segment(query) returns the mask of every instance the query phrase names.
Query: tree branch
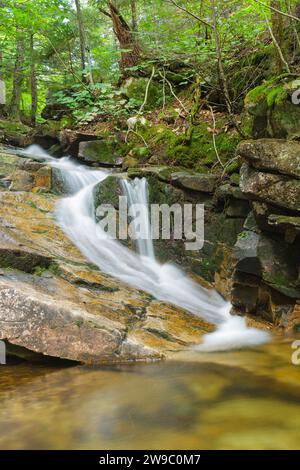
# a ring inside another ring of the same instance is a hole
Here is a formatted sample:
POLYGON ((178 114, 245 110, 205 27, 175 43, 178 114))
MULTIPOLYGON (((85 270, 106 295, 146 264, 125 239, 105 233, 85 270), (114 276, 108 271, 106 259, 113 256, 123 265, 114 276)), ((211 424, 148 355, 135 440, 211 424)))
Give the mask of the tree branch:
POLYGON ((269 9, 277 13, 294 20, 300 22, 300 18, 297 17, 291 14, 283 12, 274 7, 270 5, 268 5, 259 0, 253 0, 254 2, 259 4, 266 8, 267 9, 269 9))
POLYGON ((194 18, 195 19, 206 26, 210 28, 212 28, 212 25, 190 11, 183 7, 179 5, 173 0, 169 0, 171 3, 179 9, 183 11, 194 18))
POLYGON ((100 12, 106 16, 110 18, 111 18, 111 14, 99 6, 99 8, 98 6, 100 12))

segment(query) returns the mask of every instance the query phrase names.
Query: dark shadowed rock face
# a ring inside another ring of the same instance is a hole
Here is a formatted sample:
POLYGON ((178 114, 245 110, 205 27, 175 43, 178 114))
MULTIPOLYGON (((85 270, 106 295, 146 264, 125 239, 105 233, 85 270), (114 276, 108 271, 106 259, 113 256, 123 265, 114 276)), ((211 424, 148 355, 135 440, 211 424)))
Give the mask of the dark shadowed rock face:
MULTIPOLYGON (((233 279, 232 299, 234 306, 241 310, 263 316, 272 322, 285 327, 291 322, 292 314, 295 303, 300 297, 300 179, 300 143, 296 141, 289 141, 277 139, 246 140, 238 145, 237 154, 246 161, 241 168, 240 188, 244 196, 250 201, 252 210, 244 226, 244 230, 240 235, 234 249, 235 261, 235 268, 233 279)), ((275 117, 276 106, 269 112, 275 117)), ((289 122, 296 124, 294 117, 289 122)))
POLYGON ((244 158, 254 167, 260 170, 276 172, 297 178, 300 178, 300 142, 271 139, 262 139, 260 140, 253 140, 241 142, 237 149, 237 154, 244 158))

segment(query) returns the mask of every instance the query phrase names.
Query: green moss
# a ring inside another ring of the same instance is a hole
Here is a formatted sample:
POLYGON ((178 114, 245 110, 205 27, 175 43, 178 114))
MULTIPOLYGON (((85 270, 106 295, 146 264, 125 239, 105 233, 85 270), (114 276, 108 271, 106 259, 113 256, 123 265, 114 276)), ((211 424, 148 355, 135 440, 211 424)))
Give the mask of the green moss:
POLYGON ((245 99, 245 104, 246 110, 242 118, 242 127, 244 134, 249 137, 260 138, 270 137, 277 138, 294 138, 299 136, 299 126, 300 112, 299 107, 292 104, 290 97, 295 89, 299 89, 299 80, 293 79, 290 75, 286 74, 278 77, 274 77, 270 80, 266 81, 261 85, 255 88, 248 93, 245 99))
POLYGON ((245 99, 245 104, 256 104, 262 100, 265 99, 266 93, 266 85, 264 84, 255 88, 248 93, 245 99))
MULTIPOLYGON (((136 78, 132 77, 128 79, 124 85, 124 92, 127 97, 137 105, 141 105, 145 98, 146 88, 148 83, 148 79, 144 78, 136 78)), ((152 109, 155 107, 159 106, 163 99, 162 85, 152 80, 149 86, 148 91, 148 97, 145 109, 152 109)))
POLYGON ((287 99, 288 95, 287 91, 281 86, 277 86, 266 93, 268 108, 272 107, 275 103, 277 105, 282 103, 283 102, 287 99))
POLYGON ((240 179, 240 175, 236 173, 233 173, 230 177, 230 179, 231 183, 237 186, 239 186, 240 179))
POLYGON ((25 125, 20 122, 17 122, 5 120, 0 120, 0 129, 1 129, 7 132, 17 132, 23 134, 28 134, 32 129, 29 127, 25 125))
MULTIPOLYGON (((201 169, 206 172, 205 167, 210 168, 217 162, 217 157, 213 140, 213 136, 207 129, 207 123, 202 123, 195 127, 192 136, 191 142, 188 144, 183 143, 181 139, 173 141, 167 150, 168 163, 182 166, 188 168, 194 168, 201 169)), ((233 136, 231 133, 220 132, 215 137, 216 145, 219 155, 223 162, 225 162, 234 155, 236 146, 239 140, 237 136, 233 136)))

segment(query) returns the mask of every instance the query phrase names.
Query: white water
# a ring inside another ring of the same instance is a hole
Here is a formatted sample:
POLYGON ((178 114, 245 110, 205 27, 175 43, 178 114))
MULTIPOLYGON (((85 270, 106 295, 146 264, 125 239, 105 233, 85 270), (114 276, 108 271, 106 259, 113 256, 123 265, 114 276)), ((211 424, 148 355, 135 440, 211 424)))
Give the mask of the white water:
MULTIPOLYGON (((142 219, 143 229, 143 238, 137 238, 136 242, 137 246, 137 250, 140 255, 148 257, 155 261, 154 247, 153 242, 151 236, 151 228, 149 214, 148 209, 149 205, 148 194, 148 189, 147 180, 144 178, 140 179, 136 178, 136 179, 130 182, 124 178, 123 183, 123 187, 126 193, 129 204, 132 208, 136 207, 138 205, 146 209, 139 215, 142 219)), ((134 226, 134 230, 137 234, 138 228, 135 226, 134 221, 137 216, 137 211, 134 211, 132 215, 134 218, 133 222, 134 226)))
MULTIPOLYGON (((58 224, 88 260, 98 266, 100 270, 117 278, 131 286, 148 292, 158 299, 183 308, 209 322, 218 326, 217 330, 213 333, 205 335, 203 343, 197 347, 198 350, 207 351, 224 350, 260 344, 268 340, 269 335, 262 331, 247 327, 244 318, 230 316, 231 305, 227 302, 215 291, 205 289, 189 278, 178 268, 170 264, 160 264, 155 259, 153 245, 151 240, 138 240, 138 248, 141 254, 133 252, 117 241, 110 239, 106 233, 100 229, 96 222, 94 202, 94 188, 109 175, 109 172, 92 169, 75 163, 68 157, 59 160, 52 157, 39 146, 33 145, 22 153, 38 160, 45 160, 52 166, 60 170, 63 179, 71 195, 62 199, 58 205, 56 213, 58 224)), ((146 180, 136 180, 131 183, 125 182, 126 191, 131 203, 139 202, 148 206, 148 197, 146 180)), ((144 221, 150 234, 149 215, 147 211, 144 221)))

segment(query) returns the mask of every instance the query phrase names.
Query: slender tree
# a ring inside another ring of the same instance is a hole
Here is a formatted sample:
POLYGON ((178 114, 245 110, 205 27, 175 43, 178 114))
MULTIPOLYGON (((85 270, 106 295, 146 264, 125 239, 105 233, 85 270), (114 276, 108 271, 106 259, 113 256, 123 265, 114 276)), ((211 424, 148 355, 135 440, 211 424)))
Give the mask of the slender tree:
POLYGON ((25 44, 24 31, 17 26, 16 31, 16 50, 14 70, 13 81, 13 87, 9 113, 11 118, 16 121, 20 120, 20 105, 22 89, 23 78, 23 62, 25 51, 25 44))
POLYGON ((6 103, 6 89, 5 82, 2 78, 3 57, 1 49, 0 52, 0 114, 2 113, 5 107, 6 103))
POLYGON ((30 71, 30 76, 31 98, 31 123, 34 127, 36 123, 36 119, 38 100, 37 83, 36 70, 35 58, 34 41, 34 36, 33 32, 30 36, 30 56, 31 60, 30 71))
POLYGON ((218 25, 218 9, 217 4, 215 0, 211 0, 212 21, 212 25, 214 40, 217 59, 219 79, 220 84, 225 100, 227 110, 229 114, 232 114, 232 107, 229 92, 227 80, 223 64, 223 56, 221 44, 221 40, 218 25))
POLYGON ((81 61, 81 65, 83 80, 87 82, 86 66, 87 62, 86 53, 86 37, 83 20, 82 15, 80 0, 75 0, 76 9, 77 15, 77 19, 79 32, 80 50, 81 61))
POLYGON ((130 1, 131 7, 131 25, 132 31, 137 32, 138 30, 138 26, 137 9, 137 4, 136 0, 132 0, 130 1))
POLYGON ((276 51, 275 50, 276 56, 276 68, 278 73, 283 73, 284 64, 282 60, 282 56, 284 56, 284 18, 281 14, 276 11, 281 9, 280 0, 271 0, 270 4, 273 9, 271 11, 272 26, 272 30, 274 37, 275 42, 277 43, 277 47, 275 47, 276 51))

